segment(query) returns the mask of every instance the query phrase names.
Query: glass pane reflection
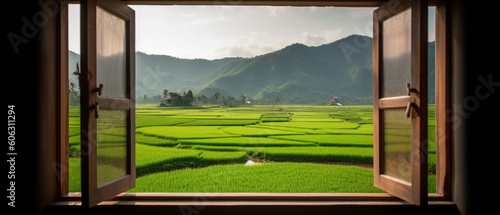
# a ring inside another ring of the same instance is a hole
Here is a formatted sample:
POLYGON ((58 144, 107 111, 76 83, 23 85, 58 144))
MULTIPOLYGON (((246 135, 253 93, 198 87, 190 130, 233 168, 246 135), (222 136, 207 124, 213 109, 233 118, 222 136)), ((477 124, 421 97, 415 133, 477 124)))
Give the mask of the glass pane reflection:
POLYGON ((411 183, 411 120, 405 117, 405 109, 387 109, 383 110, 384 130, 384 165, 383 174, 385 174, 411 183))
POLYGON ((127 171, 127 111, 121 110, 100 110, 99 117, 97 121, 97 176, 98 186, 126 175, 127 171))
POLYGON ((383 71, 382 70, 383 86, 381 97, 403 96, 407 94, 405 85, 411 82, 411 10, 407 9, 399 14, 392 17, 386 20, 382 23, 383 34, 382 41, 383 71))
POLYGON ((97 85, 103 84, 102 98, 103 97, 125 98, 127 95, 126 91, 127 87, 126 80, 127 82, 126 65, 126 24, 124 20, 97 6, 97 85))

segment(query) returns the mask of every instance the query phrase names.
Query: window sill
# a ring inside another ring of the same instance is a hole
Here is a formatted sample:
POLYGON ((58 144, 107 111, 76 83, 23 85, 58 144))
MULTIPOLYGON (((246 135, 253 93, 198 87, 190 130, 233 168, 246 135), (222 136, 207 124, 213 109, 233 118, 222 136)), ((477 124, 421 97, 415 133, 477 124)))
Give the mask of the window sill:
MULTIPOLYGON (((247 214, 303 213, 312 214, 338 212, 352 214, 376 213, 393 214, 406 214, 419 213, 423 210, 427 210, 430 214, 456 214, 458 210, 454 202, 444 200, 440 200, 439 196, 431 194, 428 208, 420 208, 388 194, 327 194, 323 193, 297 194, 255 193, 123 193, 109 201, 102 202, 90 210, 104 213, 117 210, 122 210, 128 214, 152 214, 156 213, 181 214, 209 214, 213 213, 220 214, 247 214)), ((51 212, 77 212, 82 210, 78 194, 72 194, 47 206, 46 211, 51 212)))
MULTIPOLYGON (((298 201, 399 201, 400 199, 392 195, 385 193, 172 193, 150 192, 148 193, 122 193, 113 198, 111 201, 187 201, 195 199, 203 199, 207 201, 271 201, 291 201, 289 200, 298 201)), ((78 192, 73 192, 60 198, 60 201, 80 201, 81 194, 78 192)), ((440 195, 433 193, 429 194, 429 201, 439 201, 446 202, 448 199, 440 195)))

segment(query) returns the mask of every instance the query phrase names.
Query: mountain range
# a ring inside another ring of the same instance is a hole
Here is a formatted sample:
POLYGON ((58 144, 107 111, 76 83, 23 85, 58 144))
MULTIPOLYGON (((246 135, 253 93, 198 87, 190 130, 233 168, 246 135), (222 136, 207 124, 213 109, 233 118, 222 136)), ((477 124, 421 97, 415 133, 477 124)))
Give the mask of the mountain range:
MULTIPOLYGON (((203 94, 209 97, 218 91, 223 95, 237 97, 244 94, 247 98, 260 99, 271 99, 278 96, 282 99, 293 98, 307 98, 311 100, 328 100, 334 96, 342 96, 367 98, 372 96, 372 38, 359 35, 352 35, 330 43, 318 46, 308 46, 298 43, 287 46, 279 50, 250 58, 226 58, 214 60, 198 59, 183 59, 165 55, 151 55, 140 52, 136 52, 136 96, 147 96, 162 95, 164 88, 171 92, 182 92, 192 90, 195 96, 203 94)), ((429 84, 434 82, 434 42, 429 42, 429 84)), ((76 70, 74 66, 79 57, 76 53, 70 52, 70 72, 76 70)), ((435 90, 434 84, 430 84, 429 97, 433 99, 435 90)))

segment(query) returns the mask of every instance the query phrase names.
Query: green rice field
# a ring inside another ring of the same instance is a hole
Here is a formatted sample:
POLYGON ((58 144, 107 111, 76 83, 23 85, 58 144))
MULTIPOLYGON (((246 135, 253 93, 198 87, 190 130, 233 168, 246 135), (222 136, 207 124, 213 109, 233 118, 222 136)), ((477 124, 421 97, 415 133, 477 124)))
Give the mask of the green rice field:
MULTIPOLYGON (((184 108, 176 107, 159 107, 155 105, 137 105, 136 110, 136 187, 128 192, 251 192, 304 193, 378 193, 383 191, 373 186, 373 106, 315 106, 297 105, 276 107, 271 105, 245 106, 227 108, 213 107, 184 108)), ((70 109, 69 114, 70 192, 80 192, 80 161, 79 156, 80 142, 79 109, 70 109)), ((105 128, 98 128, 103 135, 105 143, 97 148, 101 160, 112 174, 120 159, 120 147, 114 143, 124 139, 121 129, 105 128)), ((429 108, 429 192, 435 192, 435 162, 434 106, 429 108)))

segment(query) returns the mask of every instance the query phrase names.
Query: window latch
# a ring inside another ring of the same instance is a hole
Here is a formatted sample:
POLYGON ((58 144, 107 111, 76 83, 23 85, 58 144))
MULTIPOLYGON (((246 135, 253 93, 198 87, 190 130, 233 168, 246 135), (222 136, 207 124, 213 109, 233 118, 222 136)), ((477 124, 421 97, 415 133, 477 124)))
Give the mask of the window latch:
MULTIPOLYGON (((419 110, 419 109, 416 103, 412 101, 412 98, 414 97, 410 97, 410 101, 408 102, 405 114, 407 118, 411 118, 412 109, 414 109, 418 116, 419 110)), ((412 96, 413 93, 417 93, 417 91, 415 88, 411 88, 411 87, 410 83, 407 83, 406 86, 407 94, 408 96, 412 96)))
POLYGON ((95 102, 94 109, 95 107, 95 118, 99 118, 99 102, 95 102))
POLYGON ((418 94, 418 92, 415 88, 411 88, 411 87, 410 83, 407 83, 406 85, 407 95, 410 96, 412 95, 412 93, 418 94))
POLYGON ((410 101, 411 102, 408 102, 405 114, 407 118, 411 118, 411 112, 412 104, 414 104, 414 103, 410 101))
POLYGON ((97 87, 94 91, 97 92, 98 96, 101 96, 102 95, 103 85, 104 84, 100 84, 98 89, 97 87))

